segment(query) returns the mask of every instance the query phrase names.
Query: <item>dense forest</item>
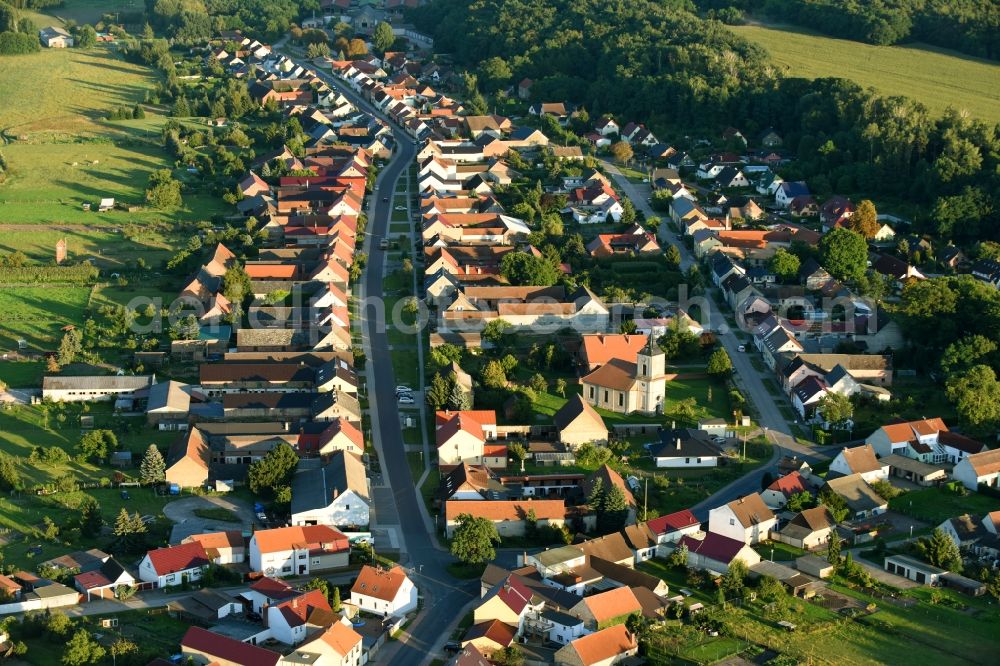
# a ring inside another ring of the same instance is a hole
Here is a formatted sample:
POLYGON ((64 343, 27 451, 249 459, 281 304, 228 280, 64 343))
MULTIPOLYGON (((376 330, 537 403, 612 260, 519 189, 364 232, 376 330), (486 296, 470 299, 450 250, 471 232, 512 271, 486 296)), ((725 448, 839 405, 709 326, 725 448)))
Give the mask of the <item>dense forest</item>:
MULTIPOLYGON (((777 22, 799 25, 823 32, 831 36, 882 45, 919 41, 980 57, 1000 59, 1000 3, 993 0, 694 0, 700 10, 720 12, 732 6, 740 13, 747 11, 762 14, 777 22)), ((735 16, 730 11, 722 16, 735 16)))
POLYGON ((765 51, 731 33, 720 21, 699 19, 684 0, 436 0, 411 12, 410 19, 435 37, 437 51, 452 54, 457 64, 479 72, 479 80, 500 87, 527 77, 533 79, 532 96, 535 100, 570 101, 583 105, 593 118, 608 112, 625 121, 645 122, 660 136, 681 141, 699 131, 714 137, 726 126, 736 125, 753 141, 761 130, 772 126, 784 135, 785 145, 797 157, 786 177, 807 179, 816 194, 845 193, 909 202, 922 229, 944 239, 963 241, 1000 238, 1000 138, 996 129, 956 111, 934 119, 922 105, 903 97, 882 97, 847 80, 784 78, 771 64, 765 51))
POLYGON ((205 40, 219 30, 228 29, 241 29, 261 40, 276 40, 285 34, 302 13, 309 14, 319 10, 319 0, 146 0, 147 11, 154 26, 176 41, 191 43, 205 40))

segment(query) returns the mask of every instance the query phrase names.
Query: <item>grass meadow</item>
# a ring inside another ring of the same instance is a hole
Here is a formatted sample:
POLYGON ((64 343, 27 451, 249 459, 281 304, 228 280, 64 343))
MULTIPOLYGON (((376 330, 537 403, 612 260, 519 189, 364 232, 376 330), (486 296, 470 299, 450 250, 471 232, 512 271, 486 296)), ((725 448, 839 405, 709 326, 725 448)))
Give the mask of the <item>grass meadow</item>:
POLYGON ((878 46, 828 37, 797 27, 768 27, 756 25, 730 27, 735 33, 764 47, 787 75, 806 78, 837 77, 850 79, 865 87, 873 87, 885 95, 904 95, 918 100, 939 116, 949 106, 966 110, 972 115, 993 124, 1000 122, 1000 66, 989 61, 926 45, 878 46))
POLYGON ((83 286, 48 286, 41 287, 5 287, 0 290, 0 348, 16 350, 19 337, 25 339, 31 346, 54 349, 63 335, 61 330, 65 325, 81 325, 92 288, 83 286))

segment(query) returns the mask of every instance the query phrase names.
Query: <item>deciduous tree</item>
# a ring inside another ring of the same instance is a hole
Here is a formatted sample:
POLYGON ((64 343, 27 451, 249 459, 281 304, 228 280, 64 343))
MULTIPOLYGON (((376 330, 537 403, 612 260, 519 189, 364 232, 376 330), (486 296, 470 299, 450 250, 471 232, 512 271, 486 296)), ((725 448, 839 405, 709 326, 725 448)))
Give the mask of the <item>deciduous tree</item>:
POLYGON ((458 515, 457 520, 458 525, 455 529, 451 545, 451 553, 462 562, 468 564, 484 564, 494 559, 496 555, 495 546, 502 542, 495 526, 489 519, 482 517, 475 517, 467 513, 458 515))
POLYGON ((870 240, 874 238, 880 227, 877 217, 877 212, 874 204, 871 200, 865 199, 860 201, 855 210, 848 221, 848 228, 870 240))
POLYGON ((820 242, 820 255, 822 265, 833 275, 839 279, 846 280, 855 280, 863 276, 867 268, 868 251, 867 244, 863 236, 849 229, 837 228, 823 236, 820 242))

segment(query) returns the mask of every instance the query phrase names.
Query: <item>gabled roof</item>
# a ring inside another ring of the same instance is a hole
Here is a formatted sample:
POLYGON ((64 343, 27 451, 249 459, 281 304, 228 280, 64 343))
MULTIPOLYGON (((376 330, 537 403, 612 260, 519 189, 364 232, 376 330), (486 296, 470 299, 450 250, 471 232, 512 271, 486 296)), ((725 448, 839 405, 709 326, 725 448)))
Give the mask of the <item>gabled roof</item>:
POLYGON ((259 666, 276 666, 282 661, 282 655, 263 648, 246 643, 197 627, 190 627, 182 638, 181 647, 206 654, 211 658, 222 659, 232 663, 259 666))
POLYGON ((582 352, 587 362, 591 365, 603 364, 613 359, 617 359, 629 361, 634 361, 637 355, 647 344, 648 336, 641 334, 589 334, 582 336, 582 352))
POLYGON ((744 528, 748 528, 754 525, 773 520, 775 517, 771 510, 764 502, 759 493, 754 493, 729 502, 726 506, 730 508, 736 516, 737 519, 744 528))
POLYGON ((364 464, 356 454, 338 450, 331 453, 328 464, 320 468, 305 470, 294 475, 292 479, 292 493, 291 512, 295 514, 329 507, 341 493, 350 491, 367 502, 370 497, 364 464))
POLYGON ((851 448, 846 448, 841 451, 840 455, 852 473, 864 473, 880 471, 883 465, 879 461, 872 446, 868 444, 851 448))
POLYGON ((585 495, 589 496, 596 482, 600 480, 606 493, 610 487, 615 486, 621 489, 629 505, 636 506, 636 501, 631 491, 619 473, 605 464, 604 464, 589 475, 585 480, 583 484, 583 488, 585 495))
POLYGON ((623 536, 620 532, 605 535, 588 540, 576 545, 587 555, 604 559, 611 562, 632 561, 634 554, 623 536))
POLYGON ((563 519, 567 513, 564 501, 560 500, 496 500, 449 500, 445 502, 445 513, 447 522, 455 522, 460 514, 467 513, 477 517, 483 517, 493 521, 511 521, 524 520, 529 511, 534 510, 537 520, 563 519))
POLYGON ((679 543, 687 547, 688 551, 724 564, 729 564, 746 545, 743 541, 738 540, 713 532, 706 532, 704 539, 699 540, 687 535, 682 536, 679 543))
POLYGON ((283 580, 267 577, 263 577, 251 584, 250 589, 259 593, 271 599, 279 600, 293 598, 301 593, 283 580))
POLYGON ((805 485, 800 473, 796 470, 775 480, 767 489, 783 493, 787 498, 794 494, 806 491, 805 485))
POLYGON ((617 656, 638 648, 636 637, 630 633, 624 625, 618 624, 577 639, 571 642, 570 646, 577 655, 581 664, 585 666, 591 666, 601 663, 605 663, 617 656))
POLYGON ((321 525, 299 526, 278 528, 263 530, 257 530, 252 537, 261 553, 269 553, 310 548, 314 546, 327 545, 338 551, 349 550, 349 542, 347 537, 332 527, 321 525))
POLYGON ((855 512, 869 511, 887 505, 887 501, 879 496, 863 478, 860 474, 852 474, 847 476, 827 480, 826 485, 829 489, 844 499, 850 509, 855 512))
POLYGON ((700 522, 689 509, 685 509, 647 521, 646 525, 655 533, 658 535, 668 534, 698 525, 700 525, 700 522))
POLYGON ((408 578, 403 568, 397 565, 387 570, 365 565, 361 570, 350 592, 372 597, 389 602, 393 601, 401 588, 408 578))
POLYGON ((494 643, 504 647, 508 646, 513 642, 517 632, 517 628, 495 619, 476 624, 471 626, 462 641, 470 641, 479 638, 486 638, 494 643))
POLYGON ((975 474, 980 477, 1000 472, 1000 449, 997 449, 969 455, 966 459, 971 466, 975 474))
POLYGON ((581 601, 589 610, 598 624, 636 612, 642 612, 642 607, 632 590, 628 587, 620 587, 586 597, 581 601))
POLYGON ((147 555, 154 570, 160 576, 206 566, 210 563, 208 556, 202 544, 197 542, 183 544, 149 551, 147 555))
POLYGON ((561 431, 564 430, 582 416, 592 422, 592 425, 602 429, 606 429, 605 425, 602 418, 590 404, 583 400, 581 394, 574 394, 553 416, 553 421, 557 429, 561 431))
POLYGON ((318 624, 314 619, 314 614, 319 614, 316 620, 320 618, 327 618, 332 614, 332 610, 322 590, 314 589, 270 607, 278 611, 290 627, 302 626, 306 624, 318 624))
POLYGON ((320 639, 328 645, 341 657, 345 657, 362 642, 363 637, 350 627, 337 620, 320 635, 320 639))

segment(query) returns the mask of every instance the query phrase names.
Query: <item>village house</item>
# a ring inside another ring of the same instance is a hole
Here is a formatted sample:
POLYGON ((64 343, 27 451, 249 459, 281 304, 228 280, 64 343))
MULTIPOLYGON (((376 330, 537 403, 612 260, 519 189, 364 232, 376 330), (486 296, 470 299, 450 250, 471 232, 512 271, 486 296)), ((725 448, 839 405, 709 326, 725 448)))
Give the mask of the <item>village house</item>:
POLYGON ((246 554, 246 542, 241 530, 228 530, 224 531, 191 535, 182 540, 181 544, 194 542, 201 544, 211 562, 217 565, 242 564, 245 560, 246 554))
POLYGON ((249 560, 251 570, 273 576, 307 575, 312 573, 348 566, 350 547, 347 537, 333 528, 325 525, 313 525, 257 530, 251 537, 249 543, 249 560))
POLYGON ((139 565, 139 578, 144 582, 153 583, 156 588, 170 587, 199 580, 210 563, 209 557, 201 543, 190 542, 184 544, 151 550, 144 556, 139 565))
POLYGON ((75 42, 71 34, 61 27, 55 26, 49 26, 39 30, 39 38, 43 46, 50 48, 70 48, 74 46, 75 42))
POLYGON ((45 376, 42 382, 42 399, 57 402, 83 402, 121 400, 130 400, 138 391, 148 388, 157 382, 154 375, 109 375, 107 376, 45 376))
POLYGON ((479 501, 451 500, 445 502, 444 521, 444 529, 446 537, 451 538, 458 523, 459 516, 465 514, 488 519, 497 527, 498 533, 502 536, 523 536, 529 511, 534 511, 538 527, 549 525, 558 527, 564 525, 567 519, 566 506, 561 498, 551 500, 483 500, 479 501))
POLYGON ((788 501, 793 495, 808 492, 805 480, 797 470, 780 477, 771 483, 761 494, 762 498, 767 506, 774 510, 784 508, 788 501))
POLYGON ((830 464, 828 478, 858 474, 868 483, 887 479, 889 472, 888 465, 879 461, 872 446, 867 444, 861 446, 842 449, 830 464))
POLYGON ((659 433, 659 443, 654 445, 650 453, 657 468, 715 467, 719 465, 722 454, 719 447, 706 431, 687 428, 661 429, 659 433))
POLYGON ((333 612, 322 590, 314 589, 266 608, 266 623, 271 632, 273 638, 288 645, 296 645, 304 641, 311 630, 329 627, 337 621, 337 617, 333 612))
POLYGON ((558 650, 555 655, 555 663, 561 666, 612 666, 635 656, 638 652, 638 642, 636 637, 628 631, 625 626, 618 624, 573 640, 568 644, 558 650))
POLYGON ((351 627, 349 619, 344 618, 335 622, 318 634, 307 635, 306 641, 298 646, 295 652, 285 657, 285 663, 296 663, 293 659, 315 659, 313 663, 334 666, 361 666, 367 658, 368 654, 363 644, 363 637, 351 627))
POLYGON ((807 550, 815 549, 825 545, 829 540, 830 534, 837 526, 826 506, 820 506, 804 510, 794 516, 787 524, 774 534, 777 541, 807 550))
POLYGON ((417 608, 418 598, 418 590, 399 565, 387 570, 371 566, 364 565, 351 589, 350 599, 352 604, 357 605, 361 610, 382 616, 402 616, 417 608))
POLYGON ((445 471, 453 466, 465 463, 502 469, 506 467, 506 446, 501 444, 493 444, 497 437, 496 416, 492 410, 471 410, 451 412, 438 411, 435 416, 436 431, 435 436, 438 452, 438 465, 445 471))
POLYGON ((543 601, 534 594, 521 577, 515 574, 510 574, 494 585, 482 596, 482 600, 473 613, 473 623, 478 624, 491 621, 499 621, 515 628, 515 634, 519 636, 523 633, 526 619, 530 613, 540 611, 543 607, 543 601))
POLYGON ((871 446, 879 457, 884 458, 894 454, 931 464, 950 463, 955 464, 970 455, 989 450, 986 445, 949 430, 941 418, 930 418, 908 422, 884 425, 866 438, 865 443, 871 446))
POLYGON ((586 443, 599 444, 607 444, 609 432, 600 414, 578 394, 574 393, 564 405, 553 416, 553 422, 556 428, 559 442, 572 449, 586 443))
POLYGON ((743 541, 710 531, 702 536, 683 535, 676 546, 686 548, 688 553, 688 567, 711 572, 717 575, 724 575, 735 560, 741 560, 746 566, 751 566, 761 561, 760 555, 743 541))
POLYGON ((319 525, 330 525, 337 528, 356 531, 369 525, 371 495, 364 464, 356 454, 342 451, 334 451, 322 467, 300 471, 293 476, 291 491, 291 524, 296 526, 319 525))
POLYGON ((888 507, 888 502, 876 493, 860 474, 851 474, 851 475, 827 480, 824 487, 844 499, 850 512, 849 517, 855 519, 863 519, 884 513, 888 507))
POLYGON ((623 624, 631 613, 642 612, 642 606, 630 587, 624 586, 585 597, 576 605, 569 612, 583 620, 587 629, 594 631, 618 624, 623 624))
POLYGON ((1000 449, 996 449, 973 454, 964 458, 956 464, 952 472, 953 477, 967 488, 971 490, 978 490, 981 485, 993 488, 1000 486, 1000 449))
POLYGON ((195 664, 217 664, 221 666, 243 666, 250 664, 257 666, 280 666, 283 657, 280 653, 224 636, 200 627, 190 626, 180 643, 180 653, 183 659, 188 660, 195 664))
POLYGON ((739 540, 746 544, 755 544, 769 539, 771 531, 776 528, 777 518, 758 493, 753 493, 709 511, 709 532, 739 540))

